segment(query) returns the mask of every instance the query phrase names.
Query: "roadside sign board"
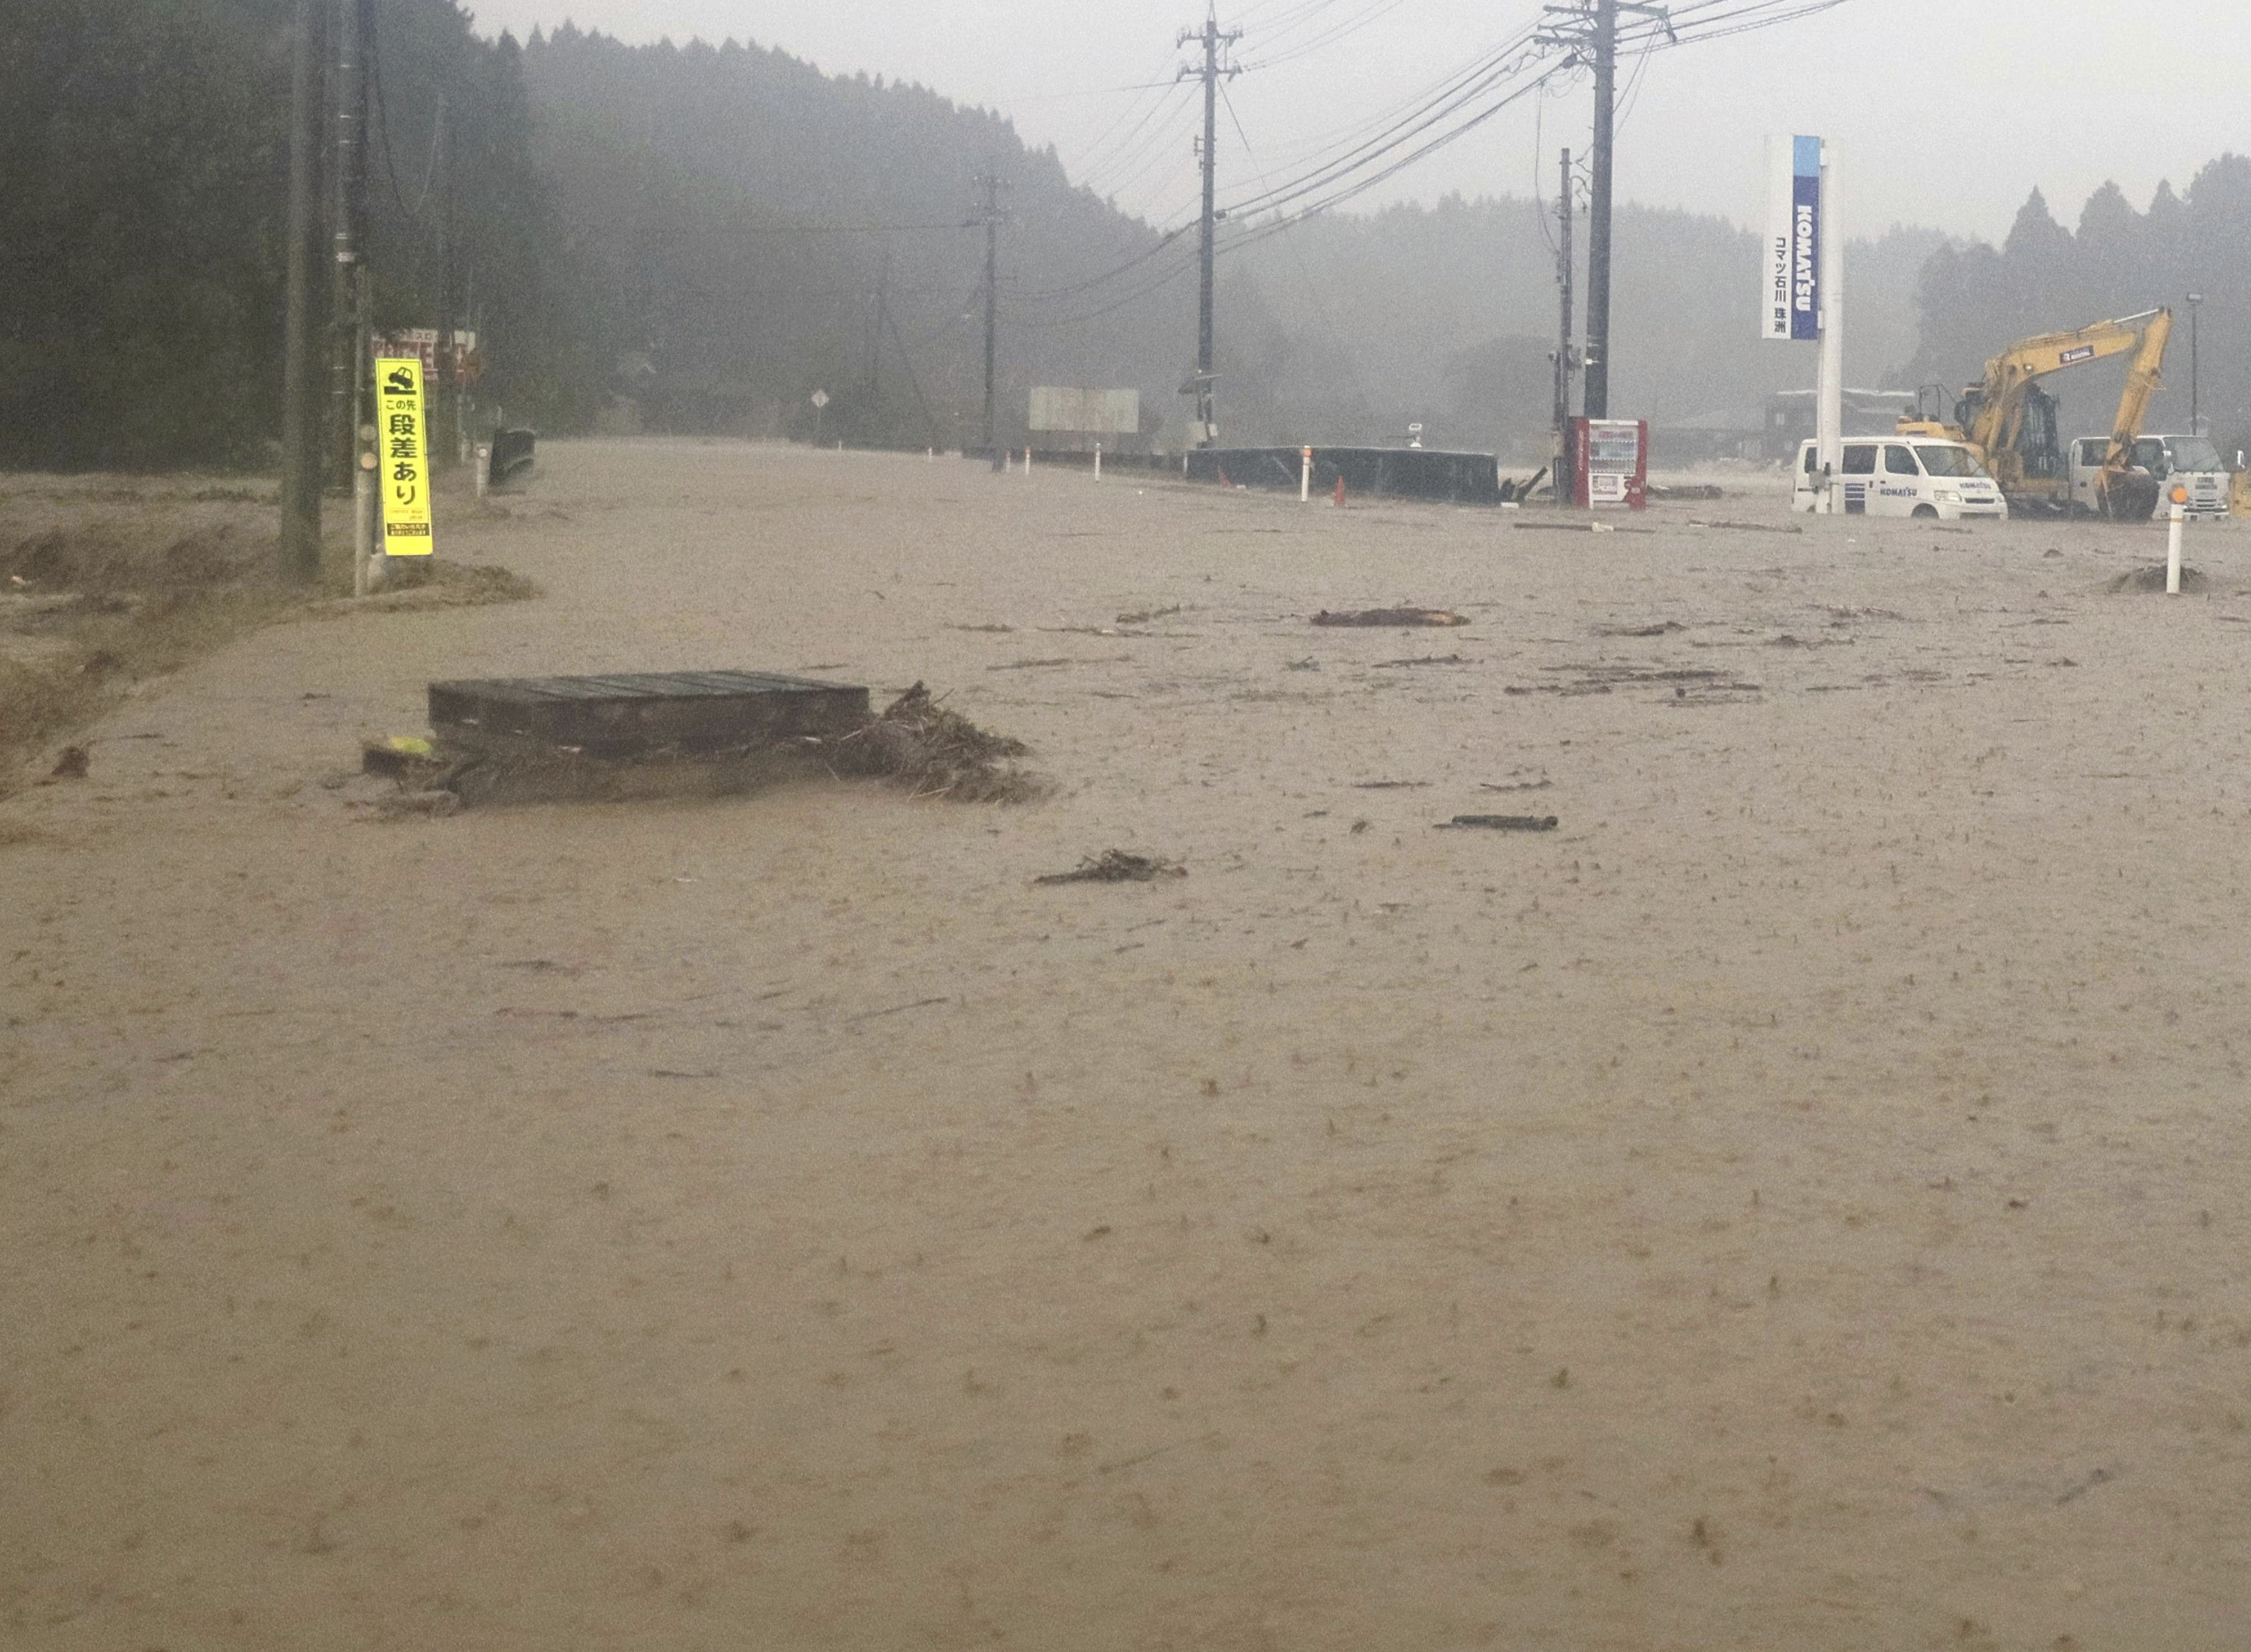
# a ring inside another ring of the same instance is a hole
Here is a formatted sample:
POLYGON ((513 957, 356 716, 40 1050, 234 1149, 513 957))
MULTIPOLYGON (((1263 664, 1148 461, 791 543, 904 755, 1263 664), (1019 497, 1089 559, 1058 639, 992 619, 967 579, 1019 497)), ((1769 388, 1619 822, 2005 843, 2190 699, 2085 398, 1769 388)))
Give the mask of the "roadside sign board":
MULTIPOLYGON (((388 359, 414 355, 421 360, 426 377, 439 373, 441 365, 440 336, 437 328, 405 328, 372 340, 374 355, 388 359)), ((478 335, 472 329, 456 329, 451 335, 451 367, 456 382, 473 383, 481 373, 482 358, 478 349, 478 335)))
POLYGON ((392 556, 431 555, 433 544, 423 384, 423 364, 419 357, 379 357, 374 363, 377 399, 378 462, 384 531, 383 553, 392 556))
POLYGON ((1823 272, 1819 259, 1822 142, 1818 137, 1795 135, 1769 140, 1772 176, 1770 223, 1764 248, 1761 301, 1761 337, 1773 341, 1809 341, 1820 337, 1823 272))

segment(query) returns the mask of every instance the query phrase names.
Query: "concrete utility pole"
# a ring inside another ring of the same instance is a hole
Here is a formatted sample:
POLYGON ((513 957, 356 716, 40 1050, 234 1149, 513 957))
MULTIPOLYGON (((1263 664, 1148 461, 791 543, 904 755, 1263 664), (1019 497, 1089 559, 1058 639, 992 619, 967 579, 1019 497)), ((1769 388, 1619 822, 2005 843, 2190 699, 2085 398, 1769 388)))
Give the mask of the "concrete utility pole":
POLYGON ((1564 483, 1562 470, 1569 452, 1570 391, 1574 364, 1574 184, 1571 170, 1571 151, 1567 148, 1561 151, 1559 197, 1557 210, 1559 233, 1557 269, 1560 299, 1559 346, 1555 357, 1552 456, 1557 496, 1562 498, 1564 483))
POLYGON ((439 301, 433 373, 436 392, 431 403, 428 450, 434 468, 439 451, 437 435, 444 409, 450 408, 456 450, 464 459, 466 445, 454 341, 455 245, 456 232, 451 148, 447 123, 447 105, 442 92, 437 98, 433 138, 432 171, 442 191, 437 219, 439 301))
POLYGON ((365 109, 365 82, 362 62, 361 0, 336 0, 336 22, 334 176, 331 180, 330 410, 331 486, 348 495, 353 487, 356 464, 361 366, 359 340, 360 246, 358 234, 364 190, 364 122, 365 109))
POLYGON ((1590 418, 1609 418, 1609 391, 1613 161, 1618 17, 1621 11, 1656 21, 1672 37, 1670 16, 1666 6, 1628 0, 1578 0, 1571 5, 1550 5, 1548 11, 1564 19, 1561 27, 1545 38, 1572 45, 1594 77, 1594 114, 1591 154, 1586 335, 1582 397, 1583 415, 1590 418))
POLYGON ((869 416, 872 419, 880 394, 880 360, 883 334, 887 321, 887 293, 891 255, 886 246, 880 266, 878 280, 873 294, 868 340, 868 397, 869 416))
POLYGON ((1610 313, 1617 15, 1617 0, 1596 0, 1593 32, 1594 111, 1590 207, 1587 329, 1583 401, 1585 415, 1590 418, 1608 418, 1610 313))
POLYGON ((1241 29, 1222 32, 1216 22, 1216 0, 1201 30, 1183 30, 1177 38, 1176 45, 1201 44, 1204 52, 1202 67, 1183 66, 1176 79, 1196 75, 1203 80, 1204 128, 1202 140, 1202 203, 1200 228, 1200 288, 1197 368, 1195 381, 1197 445, 1209 446, 1216 442, 1214 349, 1214 314, 1216 118, 1219 79, 1241 73, 1239 66, 1221 65, 1220 50, 1241 39, 1241 29))
POLYGON ((997 201, 1001 183, 997 173, 987 171, 976 179, 985 193, 979 219, 985 230, 984 318, 984 371, 982 425, 983 444, 995 471, 1001 468, 1003 461, 997 440, 995 421, 995 384, 997 303, 997 230, 1004 217, 997 201))
POLYGON ((322 532, 321 428, 316 377, 319 352, 315 335, 315 238, 318 232, 322 103, 322 0, 296 0, 294 24, 282 407, 283 462, 281 494, 281 539, 284 575, 311 582, 319 576, 322 532))

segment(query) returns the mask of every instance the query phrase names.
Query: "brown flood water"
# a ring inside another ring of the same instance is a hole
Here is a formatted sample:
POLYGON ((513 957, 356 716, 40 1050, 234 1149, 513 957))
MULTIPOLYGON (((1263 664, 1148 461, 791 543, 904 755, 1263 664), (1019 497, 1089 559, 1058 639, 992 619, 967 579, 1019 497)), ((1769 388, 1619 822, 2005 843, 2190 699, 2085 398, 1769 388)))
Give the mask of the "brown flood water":
POLYGON ((1507 514, 1264 496, 909 459, 650 441, 552 445, 530 491, 440 547, 539 580, 542 602, 277 626, 152 688, 93 732, 93 775, 2 803, 0 1124, 0 1642, 41 1649, 1179 1649, 2234 1648, 2251 1635, 2251 572, 2237 524, 2192 532, 2207 594, 2112 596, 2106 582, 2163 550, 2161 528, 1820 522, 1799 535, 1691 526, 1692 516, 1785 524, 1779 496, 1652 509, 1638 535, 1514 531, 1507 514), (981 724, 1030 741, 1056 795, 1007 809, 828 784, 722 804, 534 809, 377 825, 333 782, 364 734, 416 731, 431 677, 714 666, 796 669, 895 690, 922 678, 981 724), (1317 630, 1313 612, 1401 603, 1456 608, 1473 623, 1448 632, 1317 630), (1184 861, 1179 881, 1034 887, 1110 847, 1184 861), (1461 812, 1555 814, 1549 834, 1432 830, 1461 812))

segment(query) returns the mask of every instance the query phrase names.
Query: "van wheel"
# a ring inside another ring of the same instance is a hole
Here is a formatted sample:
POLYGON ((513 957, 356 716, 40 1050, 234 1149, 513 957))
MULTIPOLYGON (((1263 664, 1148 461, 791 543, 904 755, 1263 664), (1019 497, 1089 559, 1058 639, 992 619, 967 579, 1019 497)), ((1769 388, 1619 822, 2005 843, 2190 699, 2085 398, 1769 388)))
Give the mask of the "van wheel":
POLYGON ((1928 503, 1915 505, 1912 512, 1913 517, 1920 519, 1935 519, 1939 515, 1936 507, 1928 503))

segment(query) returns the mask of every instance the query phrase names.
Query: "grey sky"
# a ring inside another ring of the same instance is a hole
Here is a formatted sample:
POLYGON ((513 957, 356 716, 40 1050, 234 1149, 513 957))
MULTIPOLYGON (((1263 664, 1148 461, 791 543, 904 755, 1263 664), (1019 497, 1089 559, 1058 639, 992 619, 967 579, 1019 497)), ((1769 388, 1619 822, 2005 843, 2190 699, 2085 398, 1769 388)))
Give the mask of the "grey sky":
MULTIPOLYGON (((1840 147, 1854 233, 1902 221, 1997 238, 2035 183, 2066 223, 2107 176, 2141 207, 2161 177, 2178 187, 2222 150, 2251 149, 2251 120, 2234 78, 2217 66, 2251 61, 2251 6, 2151 7, 2079 0, 1851 0, 1833 11, 1764 31, 1654 54, 1641 73, 1619 141, 1621 197, 1760 221, 1763 212, 1763 138, 1769 131, 1818 132, 1840 147)), ((1070 171, 1160 223, 1178 222, 1194 206, 1193 114, 1186 90, 1117 88, 1171 79, 1184 54, 1172 45, 1179 28, 1201 20, 1201 0, 488 0, 476 10, 485 32, 571 21, 631 40, 738 38, 782 48, 832 73, 863 72, 921 82, 955 100, 1002 110, 1032 145, 1055 144, 1070 171)), ((1278 60, 1234 80, 1229 92, 1251 151, 1222 114, 1222 186, 1249 191, 1335 133, 1409 98, 1532 19, 1538 0, 1243 0, 1221 8, 1221 23, 1243 26, 1242 61, 1278 60), (1292 52, 1358 18, 1363 24, 1295 57, 1292 52)), ((1525 101, 1358 203, 1531 191, 1537 138, 1540 188, 1551 193, 1555 149, 1583 146, 1591 100, 1583 78, 1557 96, 1525 101)))

